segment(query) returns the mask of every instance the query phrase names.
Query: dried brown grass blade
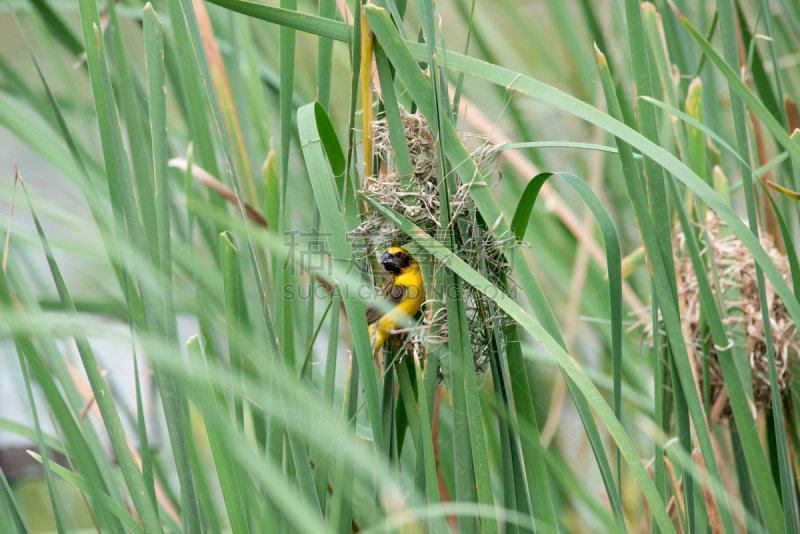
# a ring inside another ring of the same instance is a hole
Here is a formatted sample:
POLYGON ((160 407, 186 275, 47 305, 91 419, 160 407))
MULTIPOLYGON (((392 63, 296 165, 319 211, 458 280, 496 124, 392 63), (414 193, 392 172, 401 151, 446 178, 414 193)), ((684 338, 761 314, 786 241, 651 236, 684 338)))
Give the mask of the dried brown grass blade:
MULTIPOLYGON (((234 206, 238 208, 238 200, 235 192, 197 164, 193 162, 192 169, 192 174, 193 178, 211 189, 234 206)), ((249 203, 245 202, 245 208, 249 219, 253 222, 266 229, 267 227, 267 221, 256 208, 252 207, 249 203)), ((186 158, 173 158, 167 163, 171 167, 176 168, 186 172, 188 164, 186 158)))
POLYGON ((784 102, 788 125, 789 132, 793 132, 800 127, 800 113, 798 113, 798 105, 788 96, 784 96, 784 102))
POLYGON ((372 150, 373 143, 372 124, 372 70, 373 34, 365 18, 362 5, 361 21, 362 27, 361 60, 362 111, 363 125, 364 131, 363 135, 364 143, 365 169, 365 176, 369 180, 373 173, 372 150))
POLYGON ((790 190, 771 181, 767 180, 767 185, 780 192, 783 194, 788 196, 796 200, 800 200, 800 193, 790 190))
POLYGON ((673 466, 669 459, 665 455, 664 460, 673 488, 674 497, 677 509, 677 515, 681 532, 685 532, 683 517, 680 510, 684 510, 684 503, 682 490, 683 488, 682 480, 679 481, 676 476, 673 466))
MULTIPOLYGON (((721 534, 724 532, 722 526, 718 508, 712 490, 705 485, 702 485, 702 492, 711 529, 712 534, 721 534)), ((697 465, 699 470, 703 471, 707 470, 705 464, 701 451, 696 447, 692 453, 693 460, 697 465)))
POLYGON ((204 47, 208 62, 215 91, 220 105, 224 126, 231 140, 231 147, 234 157, 234 163, 248 199, 258 210, 258 197, 253 179, 240 122, 238 116, 235 103, 222 57, 215 38, 213 28, 203 0, 193 0, 192 4, 195 9, 204 47))
POLYGON ((14 207, 15 203, 16 187, 18 180, 22 181, 18 168, 17 162, 15 160, 15 168, 14 183, 12 195, 12 199, 9 216, 9 220, 6 238, 2 263, 4 275, 7 271, 7 266, 9 250, 11 228, 11 224, 13 219, 14 207))

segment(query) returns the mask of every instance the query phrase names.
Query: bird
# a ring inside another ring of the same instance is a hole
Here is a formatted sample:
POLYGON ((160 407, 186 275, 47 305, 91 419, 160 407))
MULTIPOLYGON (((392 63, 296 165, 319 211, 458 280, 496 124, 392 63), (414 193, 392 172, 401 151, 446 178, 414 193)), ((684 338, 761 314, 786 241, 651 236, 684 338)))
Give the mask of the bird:
POLYGON ((425 293, 423 279, 418 261, 405 249, 398 247, 391 247, 382 254, 379 262, 385 272, 381 295, 382 299, 386 301, 380 305, 370 305, 366 311, 367 322, 370 326, 370 337, 374 348, 373 357, 377 356, 380 349, 391 334, 418 312, 425 299, 425 293), (393 302, 394 307, 384 312, 393 302))

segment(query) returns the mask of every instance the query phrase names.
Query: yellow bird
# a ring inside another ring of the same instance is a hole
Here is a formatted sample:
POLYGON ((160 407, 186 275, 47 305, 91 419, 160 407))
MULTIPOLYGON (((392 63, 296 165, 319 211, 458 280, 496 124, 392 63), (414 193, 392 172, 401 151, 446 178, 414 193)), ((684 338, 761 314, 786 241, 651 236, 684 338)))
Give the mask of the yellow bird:
POLYGON ((366 311, 367 322, 370 326, 370 334, 374 349, 373 355, 376 356, 388 337, 394 333, 395 329, 403 325, 418 312, 425 299, 424 285, 419 264, 407 251, 399 247, 391 247, 384 252, 380 259, 380 263, 385 271, 385 278, 381 293, 383 298, 395 304, 393 308, 384 313, 378 306, 369 306, 366 311))

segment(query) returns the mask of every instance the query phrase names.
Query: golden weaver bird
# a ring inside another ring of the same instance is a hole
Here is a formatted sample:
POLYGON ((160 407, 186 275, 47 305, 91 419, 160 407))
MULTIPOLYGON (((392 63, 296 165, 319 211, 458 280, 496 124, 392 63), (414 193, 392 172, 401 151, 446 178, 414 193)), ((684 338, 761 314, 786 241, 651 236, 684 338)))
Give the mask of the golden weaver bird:
POLYGON ((403 325, 418 312, 425 299, 424 285, 419 264, 407 251, 399 247, 391 247, 384 252, 380 259, 380 263, 386 274, 380 296, 396 305, 385 313, 378 306, 370 305, 366 311, 367 322, 370 326, 370 335, 374 348, 373 356, 376 356, 388 337, 394 333, 397 328, 403 325))

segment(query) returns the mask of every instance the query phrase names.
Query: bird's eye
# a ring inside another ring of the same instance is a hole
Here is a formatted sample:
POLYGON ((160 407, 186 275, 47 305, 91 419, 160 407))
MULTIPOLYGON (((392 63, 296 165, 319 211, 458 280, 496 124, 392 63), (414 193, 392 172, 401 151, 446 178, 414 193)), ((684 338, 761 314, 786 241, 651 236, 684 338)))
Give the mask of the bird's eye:
POLYGON ((397 252, 396 254, 395 252, 395 256, 398 258, 399 258, 403 255, 402 254, 401 252, 397 252))

